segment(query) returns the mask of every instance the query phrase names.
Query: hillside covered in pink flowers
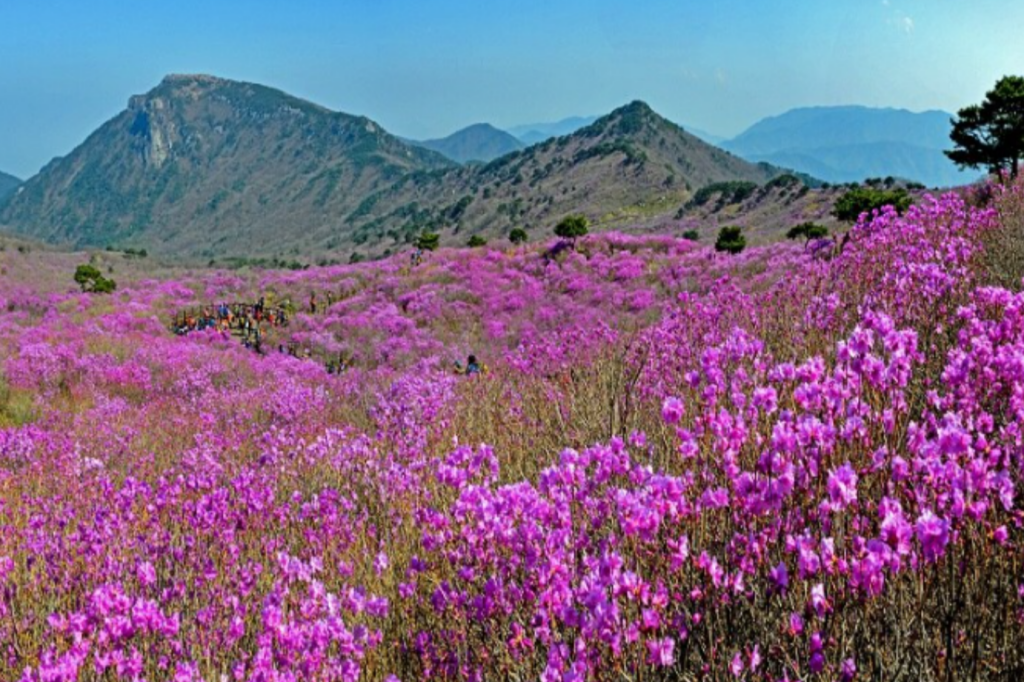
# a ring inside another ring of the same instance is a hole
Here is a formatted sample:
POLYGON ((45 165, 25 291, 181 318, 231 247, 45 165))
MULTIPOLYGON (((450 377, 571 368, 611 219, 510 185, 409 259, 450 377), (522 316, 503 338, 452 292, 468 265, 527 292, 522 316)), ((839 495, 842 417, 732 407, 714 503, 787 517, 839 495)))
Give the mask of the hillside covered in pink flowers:
POLYGON ((0 255, 0 679, 39 682, 94 680, 242 682, 472 680, 907 680, 1024 678, 1024 294, 1018 293, 1024 269, 1012 250, 1024 233, 1024 186, 920 198, 902 217, 890 209, 861 219, 842 241, 758 246, 733 257, 677 238, 602 233, 551 254, 549 245, 437 251, 415 265, 407 258, 299 271, 117 270, 118 290, 108 295, 79 293, 70 275, 89 256, 6 248, 0 255), (176 321, 209 308, 261 299, 288 311, 287 322, 267 329, 257 353, 220 328, 174 335, 176 321), (472 353, 482 371, 455 371, 472 353))

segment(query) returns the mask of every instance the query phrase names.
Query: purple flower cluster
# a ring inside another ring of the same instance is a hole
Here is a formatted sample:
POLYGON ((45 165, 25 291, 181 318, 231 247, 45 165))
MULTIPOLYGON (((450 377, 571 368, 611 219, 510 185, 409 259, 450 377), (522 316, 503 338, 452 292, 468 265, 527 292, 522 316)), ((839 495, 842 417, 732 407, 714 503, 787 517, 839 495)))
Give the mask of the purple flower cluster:
MULTIPOLYGON (((853 227, 844 247, 811 255, 791 244, 754 248, 734 258, 669 237, 599 236, 550 263, 531 249, 441 251, 413 269, 401 258, 379 263, 243 276, 208 273, 126 283, 104 299, 0 280, 0 575, 0 678, 33 682, 95 679, 282 682, 303 680, 536 679, 551 681, 676 677, 725 680, 874 679, 907 665, 908 675, 931 679, 963 666, 1012 674, 1024 654, 1024 514, 1017 504, 1024 458, 1024 294, 983 285, 983 236, 1001 227, 999 211, 972 207, 953 194, 924 201, 901 216, 885 210, 853 227), (286 334, 311 357, 251 353, 215 334, 173 337, 160 322, 182 307, 211 297, 307 300, 311 291, 332 299, 326 310, 298 314, 286 334), (472 379, 449 372, 450 361, 471 352, 485 358, 490 370, 472 379), (318 359, 342 353, 353 359, 346 371, 327 375, 318 359)), ((35 254, 41 273, 66 265, 63 255, 35 254)))

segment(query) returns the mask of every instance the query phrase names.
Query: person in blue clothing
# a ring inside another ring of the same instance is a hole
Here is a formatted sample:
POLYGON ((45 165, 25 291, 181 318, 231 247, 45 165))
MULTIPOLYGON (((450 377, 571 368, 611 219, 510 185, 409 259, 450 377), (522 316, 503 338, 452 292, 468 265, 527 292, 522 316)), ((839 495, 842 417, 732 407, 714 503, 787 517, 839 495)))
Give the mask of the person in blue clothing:
POLYGON ((467 363, 465 367, 458 361, 454 362, 455 373, 465 375, 476 375, 485 373, 486 369, 477 359, 476 356, 471 354, 467 359, 467 363))

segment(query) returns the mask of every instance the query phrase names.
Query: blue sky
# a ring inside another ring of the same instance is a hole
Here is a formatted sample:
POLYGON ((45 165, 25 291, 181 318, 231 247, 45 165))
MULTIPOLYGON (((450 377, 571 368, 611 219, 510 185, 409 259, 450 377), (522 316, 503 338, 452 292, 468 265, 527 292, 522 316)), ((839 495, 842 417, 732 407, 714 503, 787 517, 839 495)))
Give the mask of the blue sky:
POLYGON ((1000 75, 1024 70, 1024 43, 1018 36, 1024 21, 1024 4, 1016 0, 679 0, 331 0, 163 0, 0 0, 0 169, 27 177, 54 156, 65 154, 125 106, 129 96, 152 89, 166 73, 199 72, 268 84, 338 110, 370 116, 395 133, 418 138, 442 136, 471 123, 485 121, 504 126, 606 112, 633 99, 643 99, 672 120, 723 135, 734 135, 757 120, 798 106, 844 104, 952 110, 979 100, 1000 75))

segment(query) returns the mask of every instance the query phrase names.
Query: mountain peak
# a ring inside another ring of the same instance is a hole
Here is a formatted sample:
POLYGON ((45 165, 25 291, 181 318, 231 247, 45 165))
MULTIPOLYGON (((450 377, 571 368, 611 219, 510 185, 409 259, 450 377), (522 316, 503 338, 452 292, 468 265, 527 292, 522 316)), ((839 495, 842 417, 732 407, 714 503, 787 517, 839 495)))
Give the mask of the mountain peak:
MULTIPOLYGON (((644 125, 650 125, 665 120, 659 115, 646 103, 640 100, 635 100, 612 111, 606 118, 617 120, 626 124, 627 128, 634 128, 638 130, 644 125)), ((619 132, 628 132, 621 129, 619 132)))
POLYGON ((131 97, 128 108, 140 108, 153 101, 162 100, 193 102, 212 96, 218 97, 223 102, 248 110, 256 109, 264 113, 271 113, 275 111, 289 113, 304 112, 335 113, 327 108, 268 86, 242 81, 238 81, 207 74, 167 74, 157 86, 145 94, 131 97))
POLYGON ((207 74, 168 74, 162 79, 162 83, 171 85, 197 83, 210 84, 222 84, 229 83, 230 80, 207 74))
POLYGON ((491 124, 484 122, 477 123, 466 126, 461 132, 471 131, 490 132, 496 131, 503 132, 491 124))
POLYGON ((415 144, 438 152, 450 159, 459 163, 478 162, 488 162, 507 154, 524 148, 523 144, 512 135, 495 127, 488 123, 477 123, 462 129, 444 138, 422 141, 415 144))
POLYGON ((635 100, 614 110, 580 131, 580 133, 588 137, 604 136, 619 137, 632 137, 648 132, 654 132, 669 126, 675 128, 675 126, 655 112, 649 105, 640 100, 635 100))
POLYGON ((653 109, 645 102, 641 100, 633 100, 633 101, 612 111, 612 115, 656 115, 653 109))
MULTIPOLYGON (((265 123, 270 120, 334 122, 359 125, 371 134, 377 134, 377 126, 368 120, 339 113, 271 87, 204 74, 169 74, 155 87, 143 94, 129 97, 127 111, 135 117, 131 131, 147 149, 144 153, 153 166, 160 167, 174 148, 188 129, 193 129, 197 119, 221 131, 234 125, 238 118, 265 123), (184 128, 178 126, 189 119, 184 128)), ((200 142, 194 136, 192 142, 200 142)))

